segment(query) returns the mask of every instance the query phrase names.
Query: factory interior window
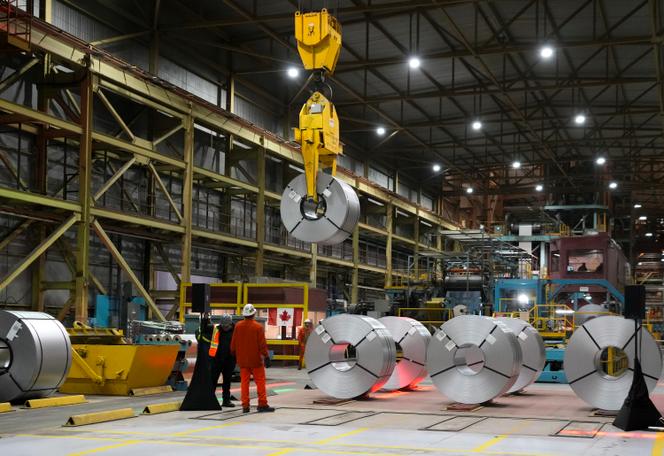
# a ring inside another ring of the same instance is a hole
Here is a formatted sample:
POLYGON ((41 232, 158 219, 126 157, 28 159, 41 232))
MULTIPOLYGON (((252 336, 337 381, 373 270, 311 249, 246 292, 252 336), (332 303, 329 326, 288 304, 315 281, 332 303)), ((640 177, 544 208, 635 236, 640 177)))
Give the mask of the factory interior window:
POLYGON ((602 250, 594 249, 581 249, 577 250, 570 250, 568 253, 568 259, 567 272, 576 273, 595 273, 602 272, 604 261, 604 255, 602 250))

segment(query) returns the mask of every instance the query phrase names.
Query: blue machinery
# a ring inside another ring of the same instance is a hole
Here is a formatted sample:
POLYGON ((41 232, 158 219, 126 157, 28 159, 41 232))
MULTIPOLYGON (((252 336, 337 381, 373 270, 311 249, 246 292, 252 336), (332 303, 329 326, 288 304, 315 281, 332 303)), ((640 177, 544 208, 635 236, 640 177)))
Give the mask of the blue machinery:
MULTIPOLYGON (((577 280, 565 279, 501 279, 496 281, 494 292, 494 307, 496 312, 515 312, 521 310, 529 310, 539 303, 543 304, 555 302, 561 292, 571 292, 572 308, 578 310, 578 300, 591 290, 596 293, 597 288, 604 289, 608 295, 606 301, 611 297, 622 306, 624 302, 624 295, 609 282, 603 279, 581 279, 577 280), (515 302, 515 306, 509 304, 515 302)), ((564 345, 565 341, 561 339, 555 340, 549 339, 546 344, 554 345, 546 348, 546 364, 544 370, 537 381, 548 383, 568 383, 563 367, 563 363, 565 350, 564 345)))

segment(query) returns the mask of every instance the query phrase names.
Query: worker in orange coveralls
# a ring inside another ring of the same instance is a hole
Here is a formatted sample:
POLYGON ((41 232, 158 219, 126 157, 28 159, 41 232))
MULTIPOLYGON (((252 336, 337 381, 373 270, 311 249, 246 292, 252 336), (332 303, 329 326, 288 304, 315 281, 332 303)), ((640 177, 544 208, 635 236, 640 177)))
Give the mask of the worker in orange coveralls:
POLYGON ((299 356, 298 371, 304 367, 304 356, 306 348, 306 344, 311 333, 313 329, 313 325, 311 319, 306 319, 303 326, 300 330, 298 335, 299 349, 299 356))
POLYGON ((246 304, 243 309, 244 320, 236 324, 231 343, 231 352, 235 357, 240 370, 241 382, 241 398, 243 413, 248 413, 250 409, 250 401, 249 390, 250 378, 252 375, 256 385, 258 400, 257 412, 275 412, 274 408, 269 406, 267 401, 265 367, 265 363, 269 363, 269 356, 263 327, 253 319, 257 309, 251 304, 246 304))

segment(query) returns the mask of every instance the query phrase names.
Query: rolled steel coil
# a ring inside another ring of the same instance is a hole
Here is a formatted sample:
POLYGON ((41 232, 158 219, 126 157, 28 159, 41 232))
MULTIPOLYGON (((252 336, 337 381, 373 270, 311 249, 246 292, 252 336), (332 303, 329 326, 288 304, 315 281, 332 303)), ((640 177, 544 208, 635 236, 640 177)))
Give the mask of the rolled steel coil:
POLYGON ((527 322, 517 318, 500 317, 495 319, 506 325, 516 335, 522 354, 522 361, 518 379, 508 392, 509 393, 520 391, 536 381, 539 377, 546 363, 546 355, 544 342, 538 331, 527 322))
POLYGON ((450 399, 459 403, 476 404, 489 401, 509 391, 518 378, 522 361, 521 351, 515 335, 506 325, 493 319, 475 315, 462 315, 445 322, 430 340, 427 352, 427 368, 435 386, 450 399))
MULTIPOLYGON (((635 326, 634 321, 618 316, 602 316, 591 319, 575 330, 565 350, 564 369, 569 384, 577 396, 593 407, 606 410, 620 410, 632 384, 634 364, 634 342, 635 326), (622 359, 624 365, 611 375, 607 371, 610 359, 605 359, 608 347, 616 347, 624 352, 622 359)), ((650 393, 654 389, 660 376, 662 368, 662 359, 660 351, 654 338, 642 325, 638 330, 638 340, 640 360, 646 384, 650 393)))
POLYGON ((38 312, 8 311, 0 310, 0 402, 15 401, 44 397, 54 393, 65 380, 71 366, 72 359, 70 338, 62 324, 50 315, 38 312))
POLYGON ((305 358, 308 373, 315 386, 328 395, 336 398, 345 399, 355 398, 382 388, 392 375, 396 362, 395 344, 391 335, 382 323, 375 319, 359 315, 341 314, 323 320, 310 335, 306 345, 305 358))
POLYGON ((392 374, 387 382, 381 389, 385 390, 396 390, 415 386, 427 377, 426 362, 426 356, 427 348, 431 335, 426 327, 416 320, 405 317, 386 316, 378 319, 385 326, 397 345, 397 353, 402 354, 397 359, 396 365, 392 374))
POLYGON ((326 245, 338 244, 351 235, 359 220, 360 210, 359 198, 351 186, 340 180, 326 173, 318 172, 316 186, 318 201, 316 205, 307 199, 306 178, 304 174, 298 176, 291 181, 283 192, 280 208, 281 218, 284 225, 289 233, 299 240, 326 245))

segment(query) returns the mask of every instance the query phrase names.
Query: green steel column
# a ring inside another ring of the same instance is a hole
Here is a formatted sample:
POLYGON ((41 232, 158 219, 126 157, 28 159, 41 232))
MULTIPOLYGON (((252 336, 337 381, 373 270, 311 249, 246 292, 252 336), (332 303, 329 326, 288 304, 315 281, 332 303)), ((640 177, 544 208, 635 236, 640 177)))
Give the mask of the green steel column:
POLYGON ((386 206, 386 229, 387 233, 386 246, 386 273, 384 285, 386 287, 392 286, 392 277, 393 273, 392 260, 392 253, 393 231, 393 221, 394 209, 392 203, 388 203, 386 206))
POLYGON ((352 277, 351 292, 351 304, 357 304, 358 300, 359 274, 359 225, 356 225, 352 235, 353 261, 352 277))
POLYGON ((256 156, 257 164, 257 178, 258 192, 256 198, 256 238, 257 246, 255 266, 255 272, 256 276, 264 276, 264 253, 265 231, 265 196, 266 174, 266 157, 265 150, 262 146, 257 152, 256 156))
POLYGON ((74 299, 75 321, 87 322, 89 293, 88 287, 89 271, 89 246, 91 217, 90 213, 91 203, 91 175, 92 163, 91 159, 92 143, 92 127, 94 81, 92 74, 88 73, 82 82, 80 91, 81 121, 81 132, 79 150, 79 200, 81 207, 80 223, 78 224, 76 246, 77 251, 76 260, 75 292, 74 299))
POLYGON ((311 245, 311 256, 309 272, 309 281, 311 287, 316 287, 317 283, 317 259, 318 251, 317 244, 313 243, 311 245))
POLYGON ((184 171, 182 205, 183 204, 181 225, 182 224, 185 230, 181 242, 181 282, 189 282, 191 278, 192 228, 192 199, 193 179, 194 157, 194 126, 193 117, 187 116, 184 120, 184 161, 186 166, 184 171))

